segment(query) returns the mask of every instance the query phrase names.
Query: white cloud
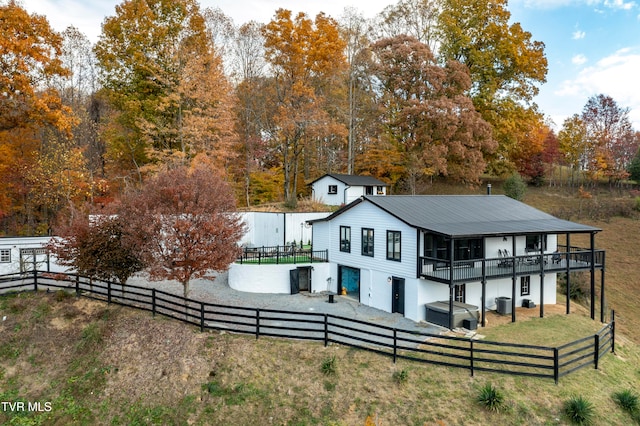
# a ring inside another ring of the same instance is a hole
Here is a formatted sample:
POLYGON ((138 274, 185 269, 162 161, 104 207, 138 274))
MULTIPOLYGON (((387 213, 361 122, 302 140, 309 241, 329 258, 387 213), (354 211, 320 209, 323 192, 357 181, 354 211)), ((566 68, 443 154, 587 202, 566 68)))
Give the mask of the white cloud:
POLYGON ((572 60, 571 60, 574 65, 582 65, 587 62, 587 59, 585 55, 581 54, 578 54, 574 56, 573 55, 572 60))
POLYGON ((630 117, 636 130, 640 130, 640 81, 637 77, 637 71, 640 67, 640 47, 622 49, 598 61, 595 65, 586 67, 573 79, 564 81, 560 89, 555 92, 555 96, 564 97, 585 98, 585 104, 587 98, 600 94, 604 94, 612 97, 621 108, 630 108, 630 117))
POLYGON ((636 7, 636 3, 634 1, 626 2, 623 0, 605 0, 604 3, 605 6, 614 9, 630 10, 636 7))
POLYGON ((586 35, 587 34, 583 31, 577 30, 574 33, 573 31, 572 38, 573 40, 577 40, 584 39, 586 35))

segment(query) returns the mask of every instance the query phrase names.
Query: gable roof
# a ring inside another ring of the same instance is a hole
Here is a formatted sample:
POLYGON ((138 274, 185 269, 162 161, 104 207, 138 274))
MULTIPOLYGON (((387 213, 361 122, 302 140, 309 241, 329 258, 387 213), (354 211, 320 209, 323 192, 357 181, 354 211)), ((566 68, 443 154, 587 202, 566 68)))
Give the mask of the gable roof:
POLYGON ((347 185, 352 186, 387 186, 389 185, 371 176, 350 175, 346 174, 340 174, 330 173, 323 176, 315 180, 310 183, 311 185, 320 180, 326 177, 331 177, 347 185))
POLYGON ((599 232, 601 229, 557 218, 518 201, 502 195, 434 195, 418 196, 396 195, 383 197, 362 197, 320 221, 328 221, 363 202, 368 202, 389 213, 410 226, 450 237, 461 237, 547 233, 580 233, 599 232))

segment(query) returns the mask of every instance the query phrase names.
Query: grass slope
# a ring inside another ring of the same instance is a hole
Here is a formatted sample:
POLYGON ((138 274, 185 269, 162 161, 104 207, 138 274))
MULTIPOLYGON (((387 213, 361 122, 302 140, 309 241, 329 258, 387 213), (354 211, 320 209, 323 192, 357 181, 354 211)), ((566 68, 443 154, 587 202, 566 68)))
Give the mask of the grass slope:
MULTIPOLYGON (((575 396, 584 396, 595 408, 594 424, 629 425, 635 421, 612 400, 615 392, 640 389, 640 349, 635 331, 640 325, 640 307, 636 285, 640 282, 634 254, 640 231, 637 220, 616 218, 606 222, 591 222, 605 230, 597 236, 597 245, 607 250, 607 306, 616 309, 619 322, 616 353, 604 356, 598 371, 587 368, 561 379, 559 386, 547 380, 478 373, 472 378, 467 371, 401 361, 394 365, 390 358, 338 346, 324 347, 320 344, 217 333, 200 333, 196 328, 141 312, 57 293, 0 296, 0 402, 38 403, 41 412, 15 411, 4 405, 0 407, 0 424, 44 425, 95 424, 115 425, 152 424, 239 425, 263 424, 286 425, 463 425, 505 424, 542 425, 569 424, 562 412, 563 402, 575 396), (504 396, 503 406, 496 412, 487 410, 476 400, 489 383, 504 396)), ((492 340, 546 344, 560 344, 591 333, 601 326, 577 312, 569 316, 557 315, 493 326, 480 331, 492 340)), ((540 190, 530 192, 526 201, 548 212, 558 204, 580 203, 572 193, 551 193, 540 190)))

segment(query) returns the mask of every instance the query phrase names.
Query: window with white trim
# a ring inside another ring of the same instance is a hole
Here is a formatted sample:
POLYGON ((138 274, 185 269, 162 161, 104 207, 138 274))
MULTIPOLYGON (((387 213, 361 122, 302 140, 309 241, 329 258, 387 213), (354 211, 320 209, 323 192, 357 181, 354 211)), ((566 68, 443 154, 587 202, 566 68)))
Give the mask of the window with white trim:
POLYGON ((0 249, 0 263, 10 263, 11 261, 11 249, 0 249))

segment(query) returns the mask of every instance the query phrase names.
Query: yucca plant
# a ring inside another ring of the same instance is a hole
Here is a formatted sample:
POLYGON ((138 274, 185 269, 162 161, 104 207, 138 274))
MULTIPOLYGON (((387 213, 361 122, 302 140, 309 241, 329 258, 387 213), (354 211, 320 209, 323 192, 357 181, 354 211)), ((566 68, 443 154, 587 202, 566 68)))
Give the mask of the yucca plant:
POLYGON ((595 412, 593 404, 586 399, 580 396, 574 396, 564 402, 563 412, 565 416, 572 424, 581 425, 592 425, 595 412))
POLYGON ((331 356, 324 359, 322 363, 321 370, 325 375, 335 375, 337 370, 336 365, 336 360, 335 356, 331 356))
POLYGON ((490 411, 497 412, 501 411, 504 407, 504 395, 498 389, 494 387, 489 383, 488 383, 480 389, 477 399, 478 402, 490 411))
POLYGON ((615 402, 623 409, 629 413, 633 415, 637 415, 640 409, 639 404, 639 399, 637 394, 631 390, 627 389, 613 393, 612 397, 615 402))

